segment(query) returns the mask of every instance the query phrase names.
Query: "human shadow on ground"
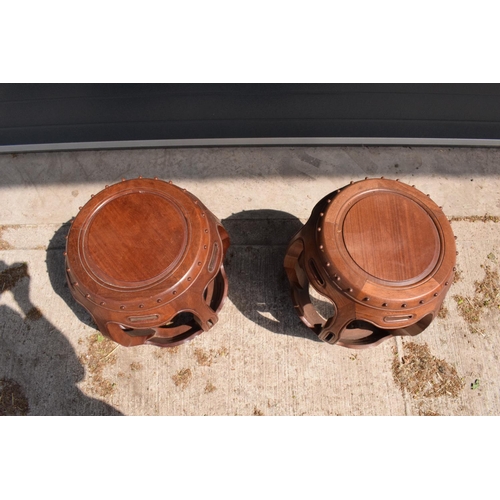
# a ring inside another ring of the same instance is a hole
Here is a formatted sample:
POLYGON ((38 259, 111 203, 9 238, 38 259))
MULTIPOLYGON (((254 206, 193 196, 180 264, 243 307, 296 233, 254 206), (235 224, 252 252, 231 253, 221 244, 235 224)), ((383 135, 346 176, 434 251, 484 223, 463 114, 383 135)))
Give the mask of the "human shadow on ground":
POLYGON ((25 405, 21 404, 18 412, 3 414, 56 415, 60 416, 73 415, 94 415, 99 416, 122 415, 118 410, 104 402, 85 395, 76 385, 84 379, 84 369, 70 343, 62 333, 49 321, 43 315, 30 299, 30 284, 31 280, 26 263, 16 263, 7 267, 6 262, 0 261, 0 295, 11 291, 16 305, 0 304, 0 389, 18 388, 18 399, 22 402, 24 397, 25 405))
POLYGON ((97 326, 89 312, 74 299, 70 292, 66 277, 65 268, 65 259, 64 252, 66 244, 66 236, 70 230, 71 220, 61 225, 56 231, 51 239, 47 248, 47 257, 46 261, 48 274, 51 285, 54 291, 60 296, 75 315, 82 323, 97 330, 97 326))
POLYGON ((274 210, 252 210, 235 213, 222 221, 231 238, 231 245, 227 253, 224 265, 228 276, 228 297, 242 314, 261 327, 275 333, 304 338, 320 342, 314 333, 309 330, 300 320, 295 311, 292 303, 289 284, 283 264, 287 246, 293 235, 303 226, 299 219, 286 212, 274 210))

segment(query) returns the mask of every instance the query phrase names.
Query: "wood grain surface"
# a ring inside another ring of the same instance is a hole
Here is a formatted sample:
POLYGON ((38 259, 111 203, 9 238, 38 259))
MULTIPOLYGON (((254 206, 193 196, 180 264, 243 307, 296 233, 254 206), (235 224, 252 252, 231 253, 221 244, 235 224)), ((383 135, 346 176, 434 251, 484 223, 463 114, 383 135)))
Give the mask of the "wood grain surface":
POLYGON ((387 192, 376 192, 355 203, 345 217, 343 228, 344 242, 351 257, 361 268, 371 275, 385 281, 397 282, 420 279, 428 274, 436 264, 440 251, 440 239, 434 223, 425 210, 409 198, 403 195, 387 192))
POLYGON ((121 281, 140 282, 154 278, 177 263, 186 249, 187 239, 187 223, 179 209, 172 202, 157 194, 136 192, 120 196, 101 206, 93 217, 86 234, 85 251, 84 259, 88 256, 103 273, 121 281))

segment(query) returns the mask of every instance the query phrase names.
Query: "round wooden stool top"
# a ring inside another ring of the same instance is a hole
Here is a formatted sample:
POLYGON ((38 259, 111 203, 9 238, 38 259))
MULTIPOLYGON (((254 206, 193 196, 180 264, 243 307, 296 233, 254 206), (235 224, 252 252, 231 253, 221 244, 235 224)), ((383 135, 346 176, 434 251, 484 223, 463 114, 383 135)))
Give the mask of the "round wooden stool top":
POLYGON ((222 263, 229 244, 228 235, 217 218, 195 197, 183 189, 161 180, 139 178, 108 186, 94 197, 82 208, 72 224, 67 238, 66 261, 68 283, 74 298, 91 313, 100 331, 122 345, 130 346, 146 343, 162 346, 176 345, 213 326, 217 321, 217 314, 227 294, 227 282, 222 263))
POLYGON ((452 281, 456 256, 455 240, 450 224, 443 212, 429 197, 412 187, 398 181, 382 179, 367 179, 349 185, 330 194, 318 202, 306 224, 292 240, 287 251, 285 266, 292 288, 292 297, 296 308, 305 324, 314 330, 322 340, 350 347, 360 347, 377 344, 385 338, 395 335, 415 335, 427 327, 437 313, 452 281), (332 301, 336 313, 330 318, 322 318, 312 304, 309 293, 309 284, 320 294, 332 301))

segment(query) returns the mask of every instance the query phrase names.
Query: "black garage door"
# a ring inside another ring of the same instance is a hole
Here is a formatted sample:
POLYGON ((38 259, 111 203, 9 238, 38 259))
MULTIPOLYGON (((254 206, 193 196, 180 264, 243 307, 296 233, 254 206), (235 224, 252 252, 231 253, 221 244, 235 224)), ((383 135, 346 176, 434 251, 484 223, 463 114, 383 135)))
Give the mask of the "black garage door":
POLYGON ((264 84, 89 84, 19 85, 0 85, 0 152, 10 148, 50 144, 69 145, 115 141, 164 141, 192 139, 269 139, 269 143, 284 138, 335 138, 500 139, 500 85, 486 84, 264 84))

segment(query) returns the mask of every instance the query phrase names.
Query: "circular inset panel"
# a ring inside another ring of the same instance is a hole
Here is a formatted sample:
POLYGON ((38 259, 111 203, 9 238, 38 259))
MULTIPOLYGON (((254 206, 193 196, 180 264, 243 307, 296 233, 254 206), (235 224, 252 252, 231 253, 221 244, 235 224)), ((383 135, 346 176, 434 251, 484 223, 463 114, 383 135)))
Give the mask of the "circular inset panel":
POLYGON ((174 203, 165 197, 158 194, 138 191, 126 193, 110 200, 97 210, 87 229, 83 246, 85 257, 94 264, 92 268, 94 273, 105 281, 109 280, 132 283, 145 282, 169 271, 180 260, 187 244, 187 225, 183 215, 174 203))
POLYGON ((343 225, 343 235, 346 248, 354 262, 367 273, 380 280, 391 282, 400 282, 417 281, 430 273, 438 261, 441 248, 439 234, 432 218, 419 204, 407 197, 398 193, 383 191, 374 191, 355 203, 346 215, 343 225))

